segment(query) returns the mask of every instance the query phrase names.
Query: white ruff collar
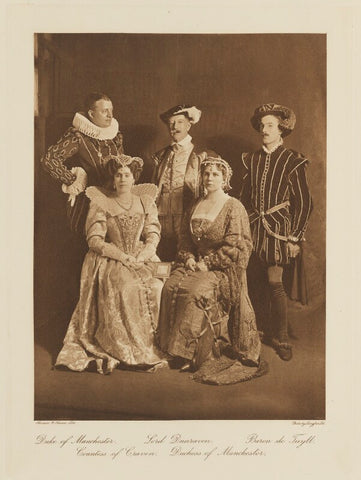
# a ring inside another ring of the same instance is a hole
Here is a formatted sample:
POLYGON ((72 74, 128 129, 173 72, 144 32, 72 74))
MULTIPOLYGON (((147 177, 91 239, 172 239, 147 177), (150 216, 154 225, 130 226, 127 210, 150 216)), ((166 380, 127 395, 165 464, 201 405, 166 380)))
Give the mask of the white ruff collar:
POLYGON ((77 112, 74 117, 72 123, 75 128, 85 135, 92 138, 100 140, 112 140, 117 134, 119 130, 119 125, 116 119, 112 117, 111 125, 108 127, 99 127, 93 123, 83 115, 81 113, 77 112))
POLYGON ((283 140, 284 139, 280 138, 280 141, 275 145, 272 148, 268 149, 264 144, 262 147, 264 151, 268 154, 270 154, 274 152, 277 148, 283 144, 283 140))

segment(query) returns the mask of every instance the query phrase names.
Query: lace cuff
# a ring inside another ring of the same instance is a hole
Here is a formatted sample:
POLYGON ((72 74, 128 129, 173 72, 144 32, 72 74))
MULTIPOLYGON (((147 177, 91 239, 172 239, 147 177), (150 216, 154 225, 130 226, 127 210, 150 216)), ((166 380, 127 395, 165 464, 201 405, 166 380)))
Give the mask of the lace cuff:
POLYGON ((71 169, 71 171, 76 177, 76 178, 73 183, 69 185, 63 184, 62 187, 62 191, 65 193, 72 195, 77 195, 85 190, 85 189, 87 185, 87 174, 86 172, 83 168, 79 167, 75 167, 71 169))

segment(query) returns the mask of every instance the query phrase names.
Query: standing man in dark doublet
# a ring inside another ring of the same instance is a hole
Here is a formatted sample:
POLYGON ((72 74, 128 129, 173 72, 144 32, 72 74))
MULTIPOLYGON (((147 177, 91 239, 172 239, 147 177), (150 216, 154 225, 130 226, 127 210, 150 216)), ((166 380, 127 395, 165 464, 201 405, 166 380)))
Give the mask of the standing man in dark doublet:
MULTIPOLYGON (((113 115, 113 104, 109 96, 101 92, 91 92, 86 97, 81 111, 76 111, 70 125, 55 144, 51 145, 41 159, 41 163, 46 172, 58 182, 58 187, 67 196, 66 209, 70 231, 65 232, 64 237, 68 243, 67 254, 67 260, 63 262, 64 268, 63 274, 68 277, 66 288, 61 288, 59 304, 64 305, 65 309, 70 302, 69 310, 64 311, 64 318, 70 313, 78 300, 81 265, 84 257, 89 248, 85 237, 85 225, 90 201, 86 194, 86 188, 90 186, 106 187, 111 179, 107 166, 110 159, 123 154, 123 137, 120 131, 118 122, 113 115)), ((49 229, 53 228, 49 224, 49 229)))
POLYGON ((296 265, 295 259, 300 257, 304 235, 312 208, 312 202, 306 178, 306 167, 309 161, 301 154, 283 146, 283 138, 290 134, 294 128, 296 120, 294 112, 285 106, 270 103, 262 105, 256 109, 251 119, 252 126, 262 135, 263 144, 261 149, 253 153, 242 154, 242 171, 241 200, 248 212, 252 233, 254 254, 249 267, 250 289, 254 294, 252 300, 259 320, 263 322, 264 341, 271 344, 281 359, 287 361, 292 359, 292 346, 289 342, 288 331, 287 298, 284 286, 283 271, 291 262, 296 265), (252 268, 266 275, 266 291, 260 291, 261 284, 257 282, 256 289, 252 287, 252 268))
POLYGON ((83 112, 76 112, 71 125, 55 145, 51 145, 41 160, 43 168, 55 179, 62 184, 62 191, 70 196, 67 207, 67 211, 71 229, 84 235, 84 226, 90 200, 85 196, 85 191, 88 186, 105 186, 109 180, 109 174, 106 166, 112 156, 117 156, 123 153, 123 137, 119 130, 118 122, 113 116, 113 104, 109 97, 103 93, 97 92, 92 92, 85 99, 83 112))
POLYGON ((171 144, 156 153, 152 156, 153 169, 152 182, 158 186, 159 190, 157 203, 160 223, 162 228, 161 233, 161 239, 158 249, 158 254, 163 261, 173 261, 176 257, 179 234, 183 214, 196 198, 200 197, 200 163, 208 155, 215 156, 216 154, 209 150, 202 150, 193 143, 189 132, 191 127, 198 122, 201 116, 201 112, 197 107, 189 105, 178 105, 168 110, 160 115, 161 120, 166 124, 171 138, 171 144))

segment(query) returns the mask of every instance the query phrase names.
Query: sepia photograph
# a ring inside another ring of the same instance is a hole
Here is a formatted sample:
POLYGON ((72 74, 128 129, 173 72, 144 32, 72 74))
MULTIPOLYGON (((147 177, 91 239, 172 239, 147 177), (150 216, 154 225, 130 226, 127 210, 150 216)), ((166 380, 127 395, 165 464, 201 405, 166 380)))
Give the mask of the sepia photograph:
POLYGON ((34 35, 34 202, 33 233, 34 421, 87 420, 326 420, 326 289, 327 33, 180 33, 172 33, 64 33, 37 31, 34 35))
POLYGON ((360 372, 359 340, 361 332, 358 292, 361 268, 358 244, 361 229, 359 148, 361 48, 361 9, 357 2, 301 1, 196 0, 65 1, 39 0, 32 2, 3 2, 3 122, 0 202, 3 228, 3 292, 2 398, 0 478, 15 480, 126 478, 189 479, 247 475, 254 478, 301 479, 339 478, 353 480, 361 476, 358 459, 360 372))

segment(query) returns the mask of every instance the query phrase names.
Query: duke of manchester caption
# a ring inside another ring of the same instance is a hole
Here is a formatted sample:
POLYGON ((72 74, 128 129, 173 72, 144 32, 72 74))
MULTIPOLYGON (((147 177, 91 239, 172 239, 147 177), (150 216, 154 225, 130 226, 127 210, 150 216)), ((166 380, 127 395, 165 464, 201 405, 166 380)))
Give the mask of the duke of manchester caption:
POLYGON ((250 433, 241 437, 235 442, 226 444, 224 439, 220 441, 201 437, 188 437, 179 433, 168 435, 160 435, 156 433, 150 433, 138 442, 129 442, 125 439, 120 440, 105 436, 84 434, 64 436, 44 434, 40 434, 35 437, 34 442, 39 448, 70 449, 75 456, 80 458, 93 457, 103 458, 115 461, 123 458, 156 457, 166 456, 170 457, 197 458, 204 461, 218 457, 238 458, 245 457, 263 457, 271 454, 277 449, 285 447, 299 449, 312 448, 317 442, 316 432, 304 431, 280 436, 263 436, 257 433, 250 433))

